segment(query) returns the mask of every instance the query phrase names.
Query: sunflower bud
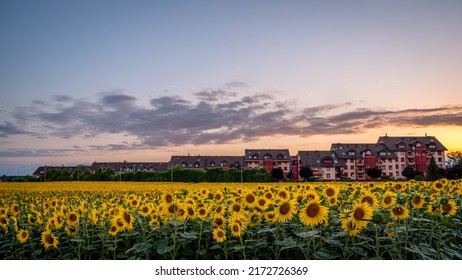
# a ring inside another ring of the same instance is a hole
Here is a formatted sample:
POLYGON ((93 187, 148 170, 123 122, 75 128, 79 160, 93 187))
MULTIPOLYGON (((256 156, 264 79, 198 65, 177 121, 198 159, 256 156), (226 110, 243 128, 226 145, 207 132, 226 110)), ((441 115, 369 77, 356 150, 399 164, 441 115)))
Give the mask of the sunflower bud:
POLYGON ((443 205, 447 205, 448 201, 448 199, 447 198, 443 198, 440 200, 440 204, 443 205))

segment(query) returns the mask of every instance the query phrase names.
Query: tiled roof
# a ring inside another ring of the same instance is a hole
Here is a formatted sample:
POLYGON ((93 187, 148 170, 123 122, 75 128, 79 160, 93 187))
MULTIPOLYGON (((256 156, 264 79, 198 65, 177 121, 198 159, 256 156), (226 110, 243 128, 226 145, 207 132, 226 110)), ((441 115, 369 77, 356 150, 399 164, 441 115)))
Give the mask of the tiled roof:
POLYGON ((419 143, 427 150, 443 151, 447 150, 441 142, 436 139, 436 137, 432 136, 408 137, 410 136, 404 137, 397 137, 383 136, 378 138, 378 143, 385 145, 389 149, 393 151, 412 151, 412 147, 416 144, 419 143))
POLYGON ((301 166, 318 167, 333 167, 334 165, 334 161, 335 159, 335 166, 345 166, 345 164, 344 160, 336 157, 334 159, 333 153, 332 151, 299 151, 298 154, 299 158, 301 162, 301 166))
POLYGON ((336 143, 331 145, 331 150, 335 152, 336 156, 341 159, 358 159, 363 157, 363 154, 369 151, 377 158, 382 158, 389 159, 398 157, 394 152, 390 151, 384 144, 366 143, 350 143, 346 144, 340 143, 336 143))
POLYGON ((63 166, 40 166, 34 171, 32 175, 35 176, 39 176, 51 170, 61 170, 59 171, 67 170, 71 173, 73 173, 76 169, 80 168, 81 171, 85 170, 90 168, 90 166, 79 165, 77 166, 67 166, 61 165, 63 166))
POLYGON ((234 167, 239 168, 242 164, 245 169, 246 165, 242 156, 203 156, 197 155, 199 156, 172 156, 170 162, 174 165, 183 165, 188 168, 208 169, 210 168, 226 166, 229 167, 234 167))
POLYGON ((257 161, 264 160, 266 156, 274 161, 291 161, 291 157, 288 149, 246 149, 245 152, 245 161, 254 161, 259 160, 257 161))

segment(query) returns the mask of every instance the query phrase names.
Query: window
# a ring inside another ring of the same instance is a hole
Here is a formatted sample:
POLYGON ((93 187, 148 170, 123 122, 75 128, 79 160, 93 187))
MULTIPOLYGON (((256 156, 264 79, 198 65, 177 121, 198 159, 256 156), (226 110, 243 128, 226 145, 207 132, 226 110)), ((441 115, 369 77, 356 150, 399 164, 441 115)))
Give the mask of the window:
POLYGON ((216 164, 214 161, 211 161, 210 164, 210 166, 214 167, 216 164))
POLYGON ((197 161, 194 163, 194 167, 200 167, 200 163, 201 162, 197 161))
POLYGON ((356 152, 354 151, 349 151, 348 154, 348 156, 355 156, 356 154, 356 152))
POLYGON ((326 167, 326 171, 330 171, 330 167, 326 167))
POLYGON ((442 162, 442 158, 439 157, 438 160, 438 162, 442 162))
POLYGON ((283 170, 286 171, 287 171, 287 166, 284 166, 283 170))
POLYGON ((440 151, 437 152, 438 155, 442 155, 442 152, 440 151))
POLYGON ((391 166, 390 164, 388 167, 389 170, 392 170, 393 168, 392 164, 391 166))
POLYGON ((257 154, 253 154, 252 157, 252 159, 258 159, 258 155, 257 154))
POLYGON ((401 162, 405 162, 405 158, 401 158, 401 162))
POLYGON ((326 176, 326 178, 330 178, 330 173, 327 173, 326 176))
POLYGON ((399 165, 397 163, 395 166, 395 169, 399 169, 399 165))
POLYGON ((345 166, 345 170, 348 170, 348 166, 349 165, 345 166))
POLYGON ((278 154, 276 158, 279 160, 281 160, 285 157, 281 154, 278 154))
POLYGON ((266 159, 271 159, 272 158, 270 154, 266 153, 268 154, 265 154, 263 158, 266 159))

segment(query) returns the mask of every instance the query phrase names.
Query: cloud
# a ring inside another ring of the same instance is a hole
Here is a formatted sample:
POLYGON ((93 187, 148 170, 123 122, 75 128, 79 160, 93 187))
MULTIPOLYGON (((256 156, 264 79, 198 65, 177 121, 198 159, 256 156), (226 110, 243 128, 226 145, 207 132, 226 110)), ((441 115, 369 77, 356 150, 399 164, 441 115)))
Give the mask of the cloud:
MULTIPOLYGON (((306 137, 318 135, 354 134, 389 126, 406 127, 442 126, 447 125, 462 126, 462 104, 429 108, 417 108, 401 110, 393 110, 381 108, 352 108, 352 103, 346 102, 294 108, 279 96, 267 93, 259 93, 234 95, 231 91, 218 89, 195 92, 196 101, 177 96, 159 96, 150 100, 150 107, 136 105, 137 98, 119 91, 102 93, 99 98, 94 101, 78 99, 69 99, 61 106, 41 107, 34 104, 28 107, 17 107, 15 114, 17 123, 26 123, 29 131, 21 130, 16 122, 4 122, 0 127, 0 137, 29 133, 33 137, 47 137, 52 136, 67 139, 74 137, 79 137, 90 140, 94 137, 121 133, 135 139, 136 144, 112 143, 91 146, 91 150, 109 150, 152 149, 191 144, 198 145, 251 142, 269 136, 282 135, 306 137)), ((3 156, 8 154, 14 156, 15 152, 3 152, 3 156)), ((29 152, 33 155, 40 154, 39 151, 29 152)))
POLYGON ((32 134, 28 132, 21 129, 17 126, 10 122, 6 121, 4 121, 3 124, 0 124, 0 138, 5 138, 13 135, 28 134, 32 134))

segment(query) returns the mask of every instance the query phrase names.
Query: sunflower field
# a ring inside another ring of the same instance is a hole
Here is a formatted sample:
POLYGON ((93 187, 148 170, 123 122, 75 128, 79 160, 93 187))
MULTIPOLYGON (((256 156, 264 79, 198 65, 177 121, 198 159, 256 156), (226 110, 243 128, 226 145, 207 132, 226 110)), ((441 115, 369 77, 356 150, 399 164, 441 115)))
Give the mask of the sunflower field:
POLYGON ((462 181, 441 180, 437 181, 378 182, 248 183, 205 183, 195 184, 173 183, 75 182, 25 183, 0 183, 0 259, 28 260, 69 259, 186 259, 191 260, 300 259, 434 259, 462 259, 462 181))

